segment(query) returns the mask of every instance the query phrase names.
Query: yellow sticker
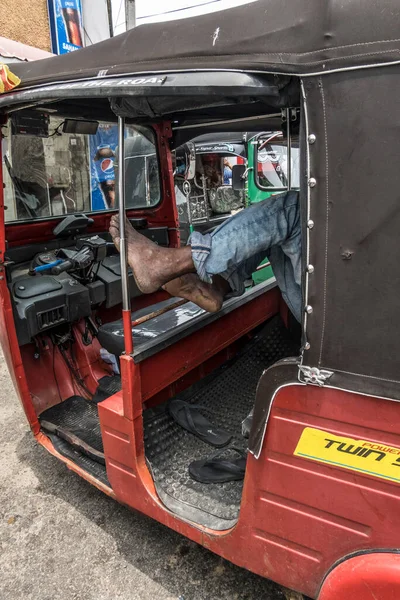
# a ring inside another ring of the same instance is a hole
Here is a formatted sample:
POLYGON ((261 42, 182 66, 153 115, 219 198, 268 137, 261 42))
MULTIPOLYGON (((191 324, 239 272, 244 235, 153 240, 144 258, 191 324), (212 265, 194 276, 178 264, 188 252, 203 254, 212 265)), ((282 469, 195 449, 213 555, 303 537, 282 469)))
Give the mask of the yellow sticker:
POLYGON ((400 448, 372 442, 340 436, 318 429, 308 427, 304 429, 295 450, 294 455, 339 467, 348 469, 376 477, 400 483, 400 448))

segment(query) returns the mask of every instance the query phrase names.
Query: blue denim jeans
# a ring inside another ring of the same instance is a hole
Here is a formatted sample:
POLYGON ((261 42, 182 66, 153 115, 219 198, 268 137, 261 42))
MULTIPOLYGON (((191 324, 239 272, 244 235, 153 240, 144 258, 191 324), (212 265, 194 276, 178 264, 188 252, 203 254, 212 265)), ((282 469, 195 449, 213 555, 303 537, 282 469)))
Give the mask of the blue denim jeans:
POLYGON ((232 291, 231 295, 237 296, 243 294, 245 290, 244 283, 265 258, 269 259, 282 295, 296 319, 301 322, 301 232, 298 193, 292 191, 277 195, 255 204, 226 220, 210 234, 192 233, 188 242, 191 246, 194 265, 199 276, 203 281, 211 283, 213 275, 219 275, 228 281, 232 291))

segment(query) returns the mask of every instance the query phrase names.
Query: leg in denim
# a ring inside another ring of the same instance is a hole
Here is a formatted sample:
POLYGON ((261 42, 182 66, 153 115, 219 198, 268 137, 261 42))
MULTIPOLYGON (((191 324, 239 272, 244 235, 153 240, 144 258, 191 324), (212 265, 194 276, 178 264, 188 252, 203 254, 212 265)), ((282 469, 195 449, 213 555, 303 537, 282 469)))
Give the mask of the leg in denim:
POLYGON ((210 234, 203 235, 198 232, 193 232, 189 240, 192 250, 192 257, 197 273, 202 280, 211 283, 213 275, 221 275, 229 284, 233 295, 241 295, 244 291, 244 282, 251 274, 265 257, 269 258, 283 296, 297 319, 301 319, 301 241, 300 218, 297 192, 287 192, 253 205, 237 214, 223 223, 210 234))

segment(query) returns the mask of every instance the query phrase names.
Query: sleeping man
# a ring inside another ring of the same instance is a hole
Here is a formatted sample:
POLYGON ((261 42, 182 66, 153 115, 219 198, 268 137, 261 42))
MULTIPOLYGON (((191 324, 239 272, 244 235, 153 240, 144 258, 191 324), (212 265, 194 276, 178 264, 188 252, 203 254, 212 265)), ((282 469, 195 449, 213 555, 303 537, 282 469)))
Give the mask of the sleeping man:
MULTIPOLYGON (((179 248, 164 248, 157 245, 133 229, 130 223, 126 220, 126 234, 128 262, 133 272, 137 285, 142 293, 152 293, 161 287, 172 295, 188 299, 209 312, 215 312, 220 309, 225 298, 244 294, 245 282, 265 258, 269 259, 284 300, 297 320, 301 321, 301 234, 298 192, 290 191, 255 204, 231 217, 210 233, 193 232, 186 246, 179 248)), ((120 241, 118 214, 111 218, 110 233, 118 250, 120 241)))

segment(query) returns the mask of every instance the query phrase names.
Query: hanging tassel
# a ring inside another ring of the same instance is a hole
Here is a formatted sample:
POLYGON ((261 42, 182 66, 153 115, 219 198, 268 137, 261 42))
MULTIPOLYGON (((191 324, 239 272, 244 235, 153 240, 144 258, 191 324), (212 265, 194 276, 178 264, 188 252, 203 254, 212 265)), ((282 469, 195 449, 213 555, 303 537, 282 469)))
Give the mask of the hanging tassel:
POLYGON ((0 64, 0 94, 10 91, 21 83, 21 81, 9 68, 6 64, 0 64))

